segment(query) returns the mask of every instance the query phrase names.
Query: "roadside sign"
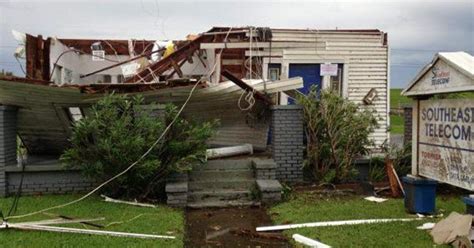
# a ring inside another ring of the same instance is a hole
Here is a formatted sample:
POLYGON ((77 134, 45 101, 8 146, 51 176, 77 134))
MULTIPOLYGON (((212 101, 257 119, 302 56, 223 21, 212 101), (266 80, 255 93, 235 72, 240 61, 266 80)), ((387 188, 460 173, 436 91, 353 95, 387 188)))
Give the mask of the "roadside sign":
POLYGON ((474 190, 474 99, 445 99, 441 100, 421 100, 419 107, 418 154, 418 164, 419 174, 423 176, 470 190, 474 190))

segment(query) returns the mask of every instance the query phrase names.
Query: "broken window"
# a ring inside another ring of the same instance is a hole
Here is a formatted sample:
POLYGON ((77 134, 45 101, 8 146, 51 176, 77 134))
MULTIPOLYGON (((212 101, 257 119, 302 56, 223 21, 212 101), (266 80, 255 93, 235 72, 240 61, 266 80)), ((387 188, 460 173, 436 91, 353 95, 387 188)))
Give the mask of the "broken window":
POLYGON ((83 113, 80 107, 68 107, 67 109, 67 113, 71 122, 76 122, 80 120, 84 117, 83 113))
POLYGON ((64 76, 62 83, 72 83, 73 79, 73 74, 72 70, 65 68, 63 68, 63 72, 64 76))

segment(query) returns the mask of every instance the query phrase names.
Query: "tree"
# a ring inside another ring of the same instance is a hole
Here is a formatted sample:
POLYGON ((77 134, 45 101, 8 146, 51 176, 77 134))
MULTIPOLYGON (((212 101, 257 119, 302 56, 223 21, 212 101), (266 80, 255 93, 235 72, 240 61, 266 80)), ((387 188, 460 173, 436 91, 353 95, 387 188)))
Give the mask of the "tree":
POLYGON ((331 182, 340 182, 350 177, 353 173, 353 163, 356 157, 368 153, 368 147, 374 144, 369 138, 369 135, 377 125, 377 120, 373 112, 366 109, 362 109, 354 103, 330 91, 322 91, 319 95, 315 87, 312 87, 307 96, 301 96, 297 99, 299 104, 303 105, 307 142, 307 146, 305 164, 310 170, 313 176, 316 181, 331 182))
MULTIPOLYGON (((150 148, 177 114, 177 107, 169 103, 160 118, 153 116, 149 109, 144 107, 144 99, 140 96, 130 98, 122 95, 111 94, 106 96, 91 108, 90 114, 75 123, 70 141, 72 146, 65 151, 60 160, 69 167, 76 167, 81 169, 85 176, 100 181, 104 181, 121 172, 138 159, 150 148)), ((206 142, 213 134, 218 122, 195 123, 179 117, 164 137, 143 160, 128 172, 106 186, 103 190, 115 197, 133 198, 138 197, 142 199, 150 197, 158 197, 162 190, 164 180, 171 172, 191 170, 192 166, 205 160, 206 142)))

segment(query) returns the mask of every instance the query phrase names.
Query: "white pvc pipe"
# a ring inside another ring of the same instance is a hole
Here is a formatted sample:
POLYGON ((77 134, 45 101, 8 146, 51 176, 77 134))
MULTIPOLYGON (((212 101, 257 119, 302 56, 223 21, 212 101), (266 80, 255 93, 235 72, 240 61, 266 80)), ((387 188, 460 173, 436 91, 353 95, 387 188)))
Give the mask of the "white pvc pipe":
POLYGON ((280 225, 274 226, 257 227, 256 230, 257 232, 270 231, 282 230, 299 228, 308 227, 318 227, 333 226, 348 225, 369 224, 376 223, 399 222, 397 221, 404 222, 418 220, 422 218, 400 218, 398 219, 377 219, 357 220, 335 221, 319 222, 299 224, 280 225))
POLYGON ((238 155, 253 154, 253 146, 250 144, 245 144, 243 145, 235 146, 219 148, 209 149, 207 149, 206 154, 207 159, 213 159, 217 158, 234 156, 238 155))
POLYGON ((325 244, 312 239, 306 237, 299 234, 295 234, 292 236, 295 241, 311 247, 316 248, 330 248, 332 247, 325 244))
POLYGON ((28 230, 47 231, 51 232, 70 233, 84 234, 101 235, 113 236, 122 237, 129 237, 149 239, 175 239, 175 236, 157 235, 148 234, 132 233, 121 232, 107 231, 87 229, 70 228, 50 226, 34 225, 8 224, 8 228, 23 230, 28 230))

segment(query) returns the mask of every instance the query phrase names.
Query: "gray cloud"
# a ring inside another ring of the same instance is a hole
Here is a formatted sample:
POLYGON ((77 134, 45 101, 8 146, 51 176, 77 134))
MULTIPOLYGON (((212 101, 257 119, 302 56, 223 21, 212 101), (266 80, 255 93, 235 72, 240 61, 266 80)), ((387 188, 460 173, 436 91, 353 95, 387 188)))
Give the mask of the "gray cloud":
MULTIPOLYGON (((207 30, 213 26, 262 26, 296 28, 377 28, 389 33, 389 44, 392 49, 392 86, 401 87, 405 85, 422 65, 430 60, 436 51, 451 51, 464 50, 473 53, 474 47, 474 4, 470 1, 415 1, 363 2, 359 1, 339 2, 328 1, 280 2, 226 1, 222 2, 188 1, 156 1, 100 1, 79 1, 57 2, 30 1, 22 2, 0 2, 0 63, 0 67, 14 68, 15 62, 12 55, 15 43, 10 33, 11 28, 28 33, 71 38, 117 38, 180 39, 189 33, 197 33, 207 30)), ((20 72, 17 67, 14 72, 20 72)))

